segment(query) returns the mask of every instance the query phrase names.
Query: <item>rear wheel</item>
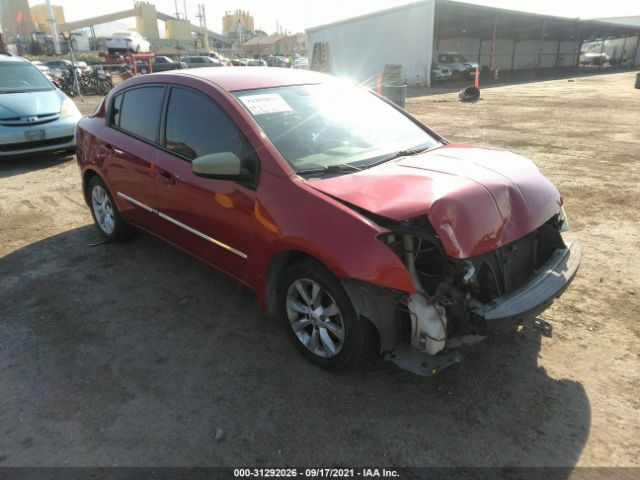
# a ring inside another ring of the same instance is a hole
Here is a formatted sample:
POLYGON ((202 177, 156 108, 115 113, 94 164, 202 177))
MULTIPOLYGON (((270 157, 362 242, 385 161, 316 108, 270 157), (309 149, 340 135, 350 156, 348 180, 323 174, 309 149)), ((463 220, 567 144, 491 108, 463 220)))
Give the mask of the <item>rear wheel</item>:
POLYGON ((376 339, 376 331, 371 323, 357 316, 349 298, 339 280, 330 273, 324 266, 312 260, 302 260, 289 268, 285 274, 278 293, 282 317, 288 325, 288 332, 296 348, 306 357, 314 363, 324 368, 335 369, 343 369, 363 362, 375 353, 376 339))
POLYGON ((455 82, 456 81, 460 79, 460 72, 456 70, 455 69, 452 73, 452 78, 455 82))
POLYGON ((102 236, 111 241, 122 241, 128 239, 132 232, 131 227, 125 223, 117 209, 116 205, 108 189, 100 177, 94 175, 89 182, 88 189, 88 197, 90 208, 96 227, 102 236))

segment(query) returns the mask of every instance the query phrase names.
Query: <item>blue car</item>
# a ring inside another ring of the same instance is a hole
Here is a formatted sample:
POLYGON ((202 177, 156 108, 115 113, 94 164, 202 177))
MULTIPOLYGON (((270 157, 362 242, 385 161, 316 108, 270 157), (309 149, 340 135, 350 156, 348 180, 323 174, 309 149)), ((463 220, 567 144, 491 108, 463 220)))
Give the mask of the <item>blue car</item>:
POLYGON ((0 53, 0 159, 30 154, 49 152, 74 152, 76 147, 75 133, 76 125, 82 116, 74 102, 52 84, 35 66, 25 59, 6 53, 0 53))

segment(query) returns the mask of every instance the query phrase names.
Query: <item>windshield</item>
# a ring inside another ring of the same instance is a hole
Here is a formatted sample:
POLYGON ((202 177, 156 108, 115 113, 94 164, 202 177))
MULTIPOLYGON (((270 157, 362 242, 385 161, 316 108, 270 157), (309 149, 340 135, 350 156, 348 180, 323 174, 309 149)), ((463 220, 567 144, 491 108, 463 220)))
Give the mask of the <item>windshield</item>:
POLYGON ((41 72, 36 67, 29 63, 25 62, 2 62, 0 65, 0 94, 5 93, 20 93, 25 92, 53 90, 53 86, 41 72))
POLYGON ((463 63, 467 61, 464 56, 457 54, 459 55, 454 55, 452 56, 453 60, 453 62, 458 63, 463 63))
POLYGON ((290 86, 244 91, 233 93, 253 117, 285 159, 295 171, 329 167, 333 165, 347 165, 357 168, 364 167, 402 150, 433 148, 441 144, 405 115, 363 88, 340 82, 326 84, 290 86))

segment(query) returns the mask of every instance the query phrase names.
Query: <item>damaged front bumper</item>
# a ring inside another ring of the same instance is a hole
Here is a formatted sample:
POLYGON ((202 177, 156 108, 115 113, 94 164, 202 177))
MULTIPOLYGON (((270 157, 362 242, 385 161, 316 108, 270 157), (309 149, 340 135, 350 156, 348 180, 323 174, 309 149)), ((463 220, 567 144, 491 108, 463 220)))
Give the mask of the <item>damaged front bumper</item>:
POLYGON ((471 311, 482 320, 481 335, 489 335, 512 330, 514 327, 534 318, 551 305, 554 300, 561 295, 571 282, 577 273, 581 259, 581 246, 579 242, 574 242, 566 248, 556 250, 551 256, 533 276, 529 282, 521 288, 510 293, 502 296, 487 304, 483 304, 474 300, 470 302, 471 311))
POLYGON ((468 300, 468 312, 480 329, 447 337, 440 351, 430 355, 422 344, 413 342, 421 333, 420 319, 412 323, 409 334, 403 334, 403 329, 397 317, 398 307, 408 300, 411 305, 411 296, 349 279, 343 282, 353 302, 358 314, 370 319, 376 326, 380 335, 380 346, 385 358, 405 370, 424 376, 434 376, 446 368, 462 361, 463 355, 459 347, 477 343, 489 335, 511 331, 533 319, 552 304, 566 289, 574 278, 579 268, 581 260, 581 246, 579 242, 574 242, 566 247, 557 249, 536 271, 525 285, 488 303, 482 303, 472 298, 468 300))
POLYGON ((472 314, 480 320, 481 327, 478 334, 448 338, 444 349, 434 355, 412 349, 407 345, 401 345, 392 352, 386 354, 385 358, 405 370, 424 376, 434 376, 446 368, 463 360, 463 354, 457 347, 467 344, 477 343, 489 335, 511 331, 533 319, 543 311, 566 290, 578 271, 581 260, 581 246, 579 242, 574 242, 565 248, 557 249, 551 256, 537 271, 526 285, 489 303, 484 304, 472 299, 468 302, 472 314))

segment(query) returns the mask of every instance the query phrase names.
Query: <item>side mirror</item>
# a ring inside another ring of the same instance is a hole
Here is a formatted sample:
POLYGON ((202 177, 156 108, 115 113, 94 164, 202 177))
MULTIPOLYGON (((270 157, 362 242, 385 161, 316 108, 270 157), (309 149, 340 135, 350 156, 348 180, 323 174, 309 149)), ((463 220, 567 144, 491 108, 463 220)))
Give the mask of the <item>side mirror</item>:
POLYGON ((245 179, 242 173, 242 163, 239 157, 234 152, 222 152, 218 153, 208 154, 197 158, 192 161, 192 169, 195 175, 208 178, 213 178, 235 180, 245 179))

